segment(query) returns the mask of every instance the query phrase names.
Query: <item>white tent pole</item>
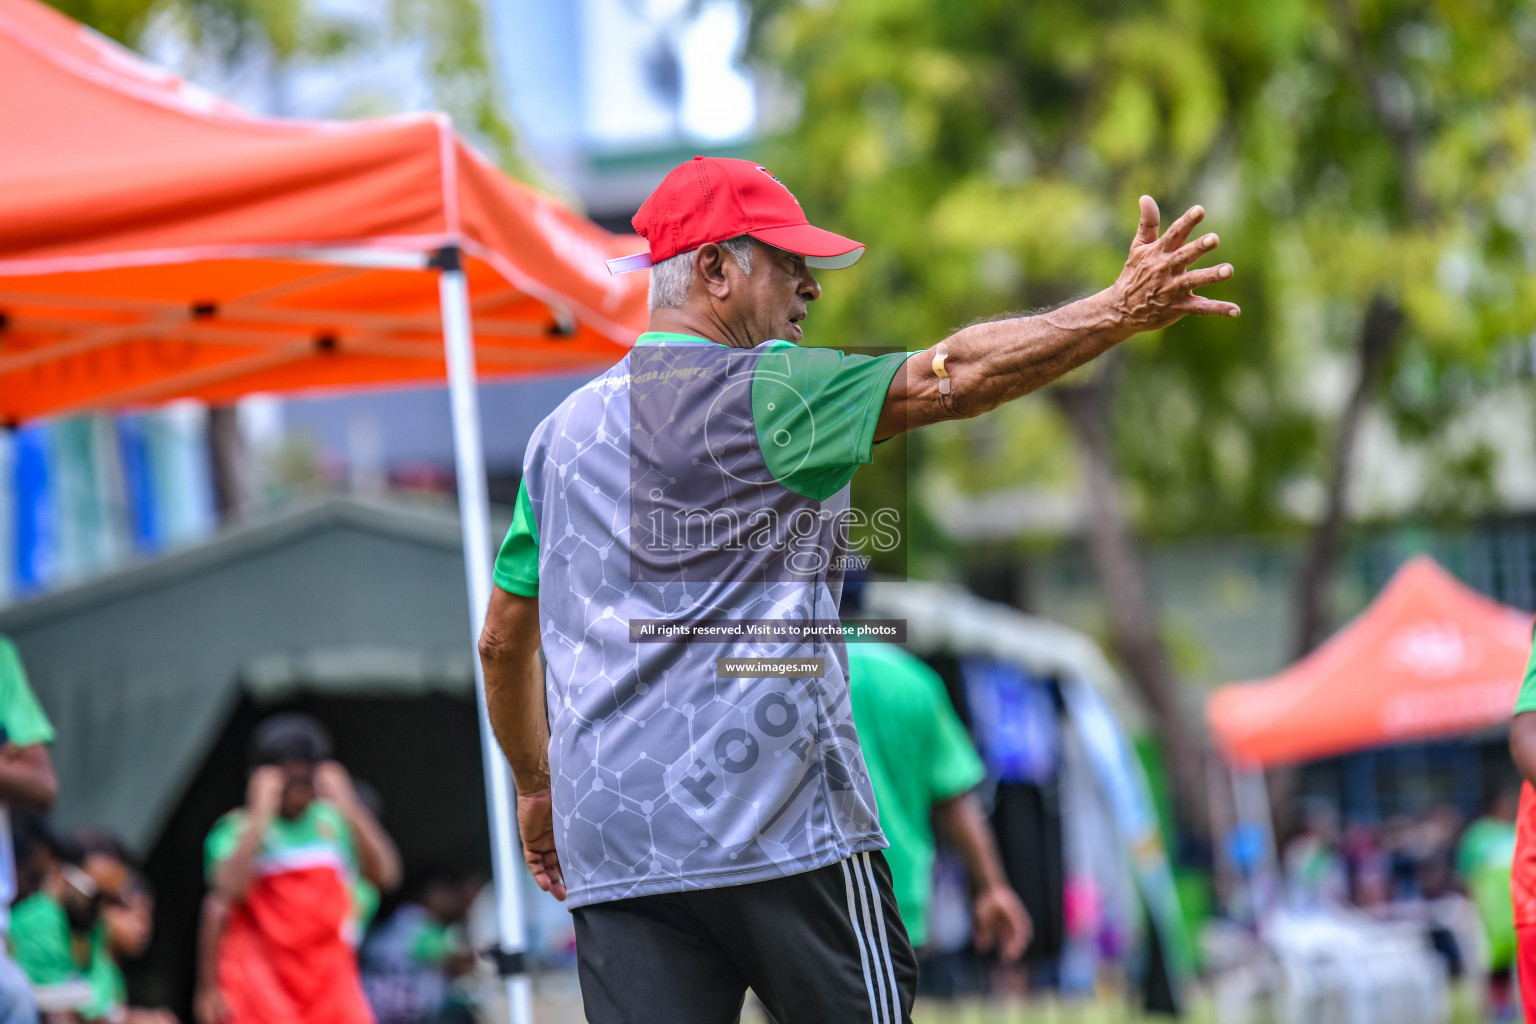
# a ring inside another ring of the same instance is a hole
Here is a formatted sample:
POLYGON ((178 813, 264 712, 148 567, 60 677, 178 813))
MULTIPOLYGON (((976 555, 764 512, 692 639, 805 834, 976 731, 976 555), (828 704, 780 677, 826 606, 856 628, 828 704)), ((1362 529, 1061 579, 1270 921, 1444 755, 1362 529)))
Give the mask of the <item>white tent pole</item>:
MULTIPOLYGON (((458 492, 472 637, 478 638, 490 596, 492 560, 485 465, 481 437, 475 361, 467 285, 457 248, 444 249, 435 262, 439 272, 440 307, 448 372, 458 492)), ((490 727, 479 657, 472 657, 492 845, 492 863, 500 950, 498 969, 504 972, 511 1024, 532 1024, 530 982, 521 964, 526 942, 519 886, 521 865, 512 806, 513 788, 509 770, 490 727)))

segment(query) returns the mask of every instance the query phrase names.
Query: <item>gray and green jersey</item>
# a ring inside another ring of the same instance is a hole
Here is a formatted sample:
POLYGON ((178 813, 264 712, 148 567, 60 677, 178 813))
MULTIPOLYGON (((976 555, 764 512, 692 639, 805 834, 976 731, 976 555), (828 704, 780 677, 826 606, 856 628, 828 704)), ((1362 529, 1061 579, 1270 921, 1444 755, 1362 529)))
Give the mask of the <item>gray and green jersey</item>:
POLYGON ((568 398, 534 431, 514 519, 495 566, 496 585, 511 593, 538 597, 551 731, 550 755, 556 840, 571 905, 762 880, 817 868, 885 844, 852 719, 845 652, 839 634, 711 636, 664 643, 643 635, 641 623, 836 623, 849 516, 849 485, 856 468, 871 461, 876 421, 904 354, 870 357, 772 342, 744 351, 685 335, 647 333, 621 362, 568 398), (717 678, 717 661, 758 657, 825 660, 820 678, 717 678))

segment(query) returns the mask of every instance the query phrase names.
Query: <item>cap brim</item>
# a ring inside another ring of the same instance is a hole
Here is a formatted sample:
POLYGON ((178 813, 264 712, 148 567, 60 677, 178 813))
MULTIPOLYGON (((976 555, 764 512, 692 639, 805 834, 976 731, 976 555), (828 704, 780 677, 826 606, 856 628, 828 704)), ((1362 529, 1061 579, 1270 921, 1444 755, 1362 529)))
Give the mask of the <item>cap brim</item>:
POLYGON ((654 264, 648 251, 624 257, 609 259, 605 261, 611 276, 649 268, 654 264))
POLYGON ((805 257, 806 265, 815 269, 829 270, 844 269, 856 263, 866 251, 862 243, 808 224, 753 230, 748 233, 759 241, 805 257))

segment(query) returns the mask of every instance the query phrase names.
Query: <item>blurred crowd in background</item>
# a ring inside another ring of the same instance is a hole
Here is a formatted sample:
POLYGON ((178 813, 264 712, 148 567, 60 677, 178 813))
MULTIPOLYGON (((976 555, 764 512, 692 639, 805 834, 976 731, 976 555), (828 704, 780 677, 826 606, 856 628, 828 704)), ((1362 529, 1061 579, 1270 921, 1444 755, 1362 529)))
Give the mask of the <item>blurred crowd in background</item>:
MULTIPOLYGON (((197 979, 192 1015, 202 1024, 218 1024, 229 1019, 354 1020, 424 1024, 472 1021, 479 1001, 497 986, 473 950, 495 944, 486 875, 477 868, 418 865, 405 874, 392 840, 378 823, 378 795, 331 758, 330 734, 314 717, 291 713, 271 717, 259 725, 249 753, 249 784, 245 803, 215 821, 205 844, 207 891, 199 921, 197 979)), ((6 1024, 92 1022, 167 1024, 179 1018, 172 1010, 134 1006, 121 964, 141 958, 155 937, 155 894, 120 838, 91 827, 59 832, 46 813, 59 795, 47 751, 54 732, 9 641, 0 636, 0 828, 0 884, 8 922, 4 959, 0 959, 0 1017, 6 1024)))
POLYGON ((1380 919, 1418 922, 1451 979, 1470 979, 1484 1003, 1488 1020, 1515 1020, 1517 1015, 1516 986, 1512 971, 1517 947, 1509 884, 1515 855, 1518 789, 1499 789, 1480 815, 1469 822, 1453 804, 1435 805, 1417 816, 1395 815, 1375 825, 1353 823, 1341 828, 1337 807, 1314 799, 1304 807, 1298 832, 1283 846, 1283 900, 1291 908, 1305 913, 1353 908, 1380 919))

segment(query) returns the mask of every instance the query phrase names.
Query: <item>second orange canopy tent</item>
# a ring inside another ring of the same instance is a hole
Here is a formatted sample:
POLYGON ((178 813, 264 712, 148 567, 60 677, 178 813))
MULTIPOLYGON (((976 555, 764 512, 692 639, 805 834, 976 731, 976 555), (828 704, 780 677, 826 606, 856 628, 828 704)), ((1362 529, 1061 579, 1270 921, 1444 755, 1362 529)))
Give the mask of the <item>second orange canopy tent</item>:
POLYGON ((1487 598, 1464 585, 1427 556, 1419 556, 1404 565, 1365 611, 1309 656, 1267 680, 1219 687, 1207 702, 1207 717, 1217 748, 1232 766, 1248 769, 1273 767, 1381 745, 1474 732, 1510 719, 1532 647, 1532 616, 1487 598))

